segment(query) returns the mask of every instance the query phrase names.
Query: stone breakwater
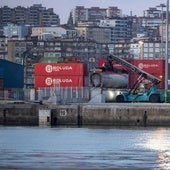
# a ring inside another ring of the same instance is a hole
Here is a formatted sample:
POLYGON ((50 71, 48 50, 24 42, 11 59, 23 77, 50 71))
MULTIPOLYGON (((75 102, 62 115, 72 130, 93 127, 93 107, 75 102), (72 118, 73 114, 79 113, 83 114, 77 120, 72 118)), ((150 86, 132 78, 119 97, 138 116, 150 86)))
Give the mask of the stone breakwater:
POLYGON ((170 126, 170 103, 151 104, 153 103, 113 103, 91 104, 81 104, 59 105, 44 105, 32 103, 26 103, 16 102, 14 103, 6 103, 0 104, 0 125, 10 125, 33 126, 43 125, 56 126, 64 125, 83 126, 87 126, 91 125, 98 126, 170 126))

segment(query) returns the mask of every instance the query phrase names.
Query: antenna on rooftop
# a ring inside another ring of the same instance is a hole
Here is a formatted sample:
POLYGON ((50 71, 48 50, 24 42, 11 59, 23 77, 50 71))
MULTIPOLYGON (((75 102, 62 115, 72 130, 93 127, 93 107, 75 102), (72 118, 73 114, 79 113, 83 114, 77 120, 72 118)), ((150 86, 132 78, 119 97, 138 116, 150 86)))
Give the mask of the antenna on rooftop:
POLYGON ((130 11, 130 16, 132 17, 133 16, 132 13, 134 12, 130 11))

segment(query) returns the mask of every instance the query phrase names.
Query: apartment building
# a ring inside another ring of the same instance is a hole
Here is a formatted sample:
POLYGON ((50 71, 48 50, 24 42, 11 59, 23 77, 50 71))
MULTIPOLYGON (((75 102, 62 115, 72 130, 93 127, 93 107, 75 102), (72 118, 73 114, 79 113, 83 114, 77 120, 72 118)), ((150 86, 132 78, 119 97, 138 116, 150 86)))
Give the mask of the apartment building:
POLYGON ((107 45, 108 51, 109 49, 109 53, 117 56, 121 58, 130 58, 133 56, 131 55, 130 54, 130 47, 131 43, 129 42, 121 41, 123 42, 110 43, 107 45))
POLYGON ((3 6, 5 7, 1 7, 0 10, 0 22, 2 25, 6 25, 6 24, 14 22, 13 21, 13 9, 8 7, 9 6, 3 6))
POLYGON ((18 6, 14 8, 9 8, 11 7, 5 6, 0 8, 0 22, 2 25, 6 25, 10 23, 16 24, 19 25, 26 25, 39 26, 58 25, 60 24, 60 20, 58 15, 54 13, 53 8, 46 9, 46 8, 41 5, 43 4, 33 4, 35 5, 26 8, 24 7, 18 6))
POLYGON ((44 40, 40 40, 34 39, 36 40, 9 40, 8 43, 8 56, 13 62, 22 63, 22 57, 23 53, 29 49, 34 56, 38 56, 38 58, 44 58, 42 57, 49 58, 63 58, 67 59, 72 58, 74 57, 79 58, 80 61, 88 63, 87 62, 92 59, 88 59, 93 57, 95 61, 96 51, 96 43, 93 41, 88 41, 81 39, 77 39, 76 41, 73 39, 61 39, 47 40, 49 41, 44 40))
POLYGON ((81 37, 82 37, 86 40, 92 40, 98 43, 111 43, 111 30, 110 28, 100 27, 92 22, 80 22, 77 27, 74 28, 79 31, 81 37))
POLYGON ((49 34, 49 40, 51 36, 51 39, 58 38, 74 38, 79 37, 79 31, 76 30, 76 29, 63 25, 59 25, 61 26, 44 27, 34 27, 32 28, 32 32, 31 36, 37 36, 39 40, 48 39, 47 35, 48 36, 49 34))
MULTIPOLYGON (((165 42, 167 38, 168 40, 169 42, 170 40, 170 36, 169 37, 165 36, 167 35, 167 32, 166 27, 167 29, 166 24, 162 24, 160 25, 159 26, 159 30, 161 38, 162 36, 162 41, 165 42)), ((168 33, 170 35, 170 23, 168 27, 169 28, 168 33)))
POLYGON ((7 38, 3 37, 0 37, 0 59, 6 59, 7 57, 7 38))
POLYGON ((144 17, 155 18, 155 17, 160 18, 161 18, 162 14, 161 10, 159 10, 156 8, 150 8, 146 10, 144 10, 144 17))
POLYGON ((8 26, 4 26, 3 32, 4 36, 9 38, 14 37, 22 38, 28 36, 29 32, 29 27, 24 25, 20 26, 11 24, 6 25, 8 26))
POLYGON ((111 42, 128 41, 132 38, 132 24, 131 20, 127 17, 119 18, 118 17, 114 19, 110 19, 100 20, 100 24, 99 27, 104 28, 110 28, 111 30, 111 42))
POLYGON ((77 22, 86 21, 94 21, 98 22, 103 19, 107 18, 111 18, 117 16, 122 16, 122 11, 116 7, 101 8, 97 7, 86 8, 83 6, 76 6, 70 13, 70 17, 68 21, 69 23, 69 24, 73 25, 77 25, 79 23, 77 22))
MULTIPOLYGON (((130 53, 132 55, 134 59, 165 59, 165 42, 162 43, 160 40, 155 40, 151 38, 144 36, 139 37, 133 38, 131 42, 130 53)), ((170 47, 168 47, 169 49, 170 51, 170 47)))
MULTIPOLYGON (((166 35, 158 29, 162 20, 161 16, 161 11, 154 8, 150 8, 146 10, 143 17, 130 16, 122 17, 122 11, 116 7, 101 8, 97 7, 86 8, 83 6, 76 6, 71 12, 70 18, 69 18, 72 23, 76 24, 76 27, 69 28, 66 25, 62 26, 37 26, 32 28, 32 38, 37 36, 39 39, 39 41, 44 40, 51 42, 52 41, 63 41, 67 41, 66 47, 62 46, 66 51, 62 50, 62 47, 54 49, 54 52, 50 51, 50 50, 44 53, 43 47, 38 53, 43 53, 42 56, 55 56, 61 57, 78 56, 80 53, 80 51, 75 52, 78 46, 79 41, 86 42, 92 42, 96 44, 101 44, 101 48, 98 50, 95 46, 94 48, 101 52, 101 56, 103 56, 102 52, 103 50, 103 44, 108 49, 108 45, 114 46, 118 43, 120 48, 122 42, 127 43, 127 47, 122 44, 122 55, 124 55, 123 52, 125 52, 125 56, 129 55, 127 51, 133 47, 136 42, 129 48, 129 41, 139 33, 145 33, 146 36, 154 38, 151 41, 159 41, 161 36, 166 35), (61 49, 58 51, 56 53, 56 49, 61 49), (124 51, 124 46, 126 49, 124 51)), ((31 25, 36 25, 40 24, 43 25, 52 23, 48 22, 53 18, 52 12, 53 14, 53 9, 47 9, 40 4, 36 4, 28 8, 24 8, 19 6, 15 8, 15 13, 12 18, 12 21, 17 20, 17 17, 21 19, 20 23, 30 21, 31 25), (20 17, 21 15, 25 17, 27 15, 26 20, 23 20, 23 17, 20 17), (25 14, 24 11, 28 11, 25 14), (50 16, 49 18, 45 16, 50 16)), ((5 18, 2 17, 3 10, 5 11, 7 16, 10 16, 14 11, 14 10, 6 6, 0 9, 1 20, 5 21, 5 18)), ((112 48, 112 52, 116 54, 119 50, 112 48)), ((140 58, 148 58, 140 52, 140 58)), ((6 21, 9 21, 9 17, 6 17, 6 21)), ((87 51, 85 56, 89 56, 88 52, 87 51)), ((83 48, 86 49, 84 52, 89 50, 87 50, 86 46, 83 48)), ((153 57, 157 56, 159 54, 154 54, 153 57)), ((138 43, 135 48, 139 47, 138 43)), ((138 56, 136 51, 135 57, 138 56)), ((96 55, 100 55, 98 52, 96 55)), ((94 59, 90 59, 91 62, 94 59)), ((11 32, 16 32, 15 30, 11 32)), ((52 47, 47 47, 50 49, 52 47)), ((84 53, 81 54, 84 55, 84 53)))

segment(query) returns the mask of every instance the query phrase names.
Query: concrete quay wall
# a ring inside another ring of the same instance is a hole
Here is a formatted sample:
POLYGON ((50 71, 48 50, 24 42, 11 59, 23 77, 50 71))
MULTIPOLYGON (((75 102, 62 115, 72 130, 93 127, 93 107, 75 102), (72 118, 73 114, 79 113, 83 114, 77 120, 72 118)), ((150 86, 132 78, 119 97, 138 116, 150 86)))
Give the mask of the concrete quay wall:
POLYGON ((39 124, 56 126, 61 125, 65 125, 84 126, 88 125, 101 126, 170 126, 170 104, 166 103, 155 104, 147 103, 109 103, 103 104, 91 104, 57 105, 50 105, 28 104, 8 104, 0 105, 0 125, 39 125, 39 124), (46 112, 40 114, 40 111, 48 111, 48 116, 46 112))
POLYGON ((35 106, 37 105, 23 104, 2 104, 4 105, 0 105, 0 125, 7 125, 30 126, 38 125, 38 118, 39 120, 38 113, 39 107, 35 106))
POLYGON ((95 106, 91 107, 90 105, 82 108, 82 119, 83 125, 97 125, 95 124, 102 125, 123 126, 170 126, 170 109, 167 107, 156 106, 152 106, 148 105, 149 106, 137 105, 129 105, 125 104, 125 106, 119 106, 121 105, 116 106, 112 106, 112 105, 106 107, 102 106, 95 106))

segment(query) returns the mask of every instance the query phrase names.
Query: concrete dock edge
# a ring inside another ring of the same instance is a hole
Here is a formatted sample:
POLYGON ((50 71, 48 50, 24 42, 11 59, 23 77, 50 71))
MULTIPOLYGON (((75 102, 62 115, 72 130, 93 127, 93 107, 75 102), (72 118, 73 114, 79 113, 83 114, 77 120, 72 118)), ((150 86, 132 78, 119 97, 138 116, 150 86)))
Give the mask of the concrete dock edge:
POLYGON ((51 105, 29 104, 6 104, 0 105, 0 125, 10 125, 33 126, 38 126, 40 122, 39 114, 39 110, 49 110, 49 114, 47 118, 46 117, 42 119, 44 123, 47 119, 47 125, 54 126, 66 125, 77 126, 81 127, 82 126, 94 125, 95 126, 170 126, 170 104, 168 103, 151 104, 151 103, 106 103, 102 104, 81 104, 59 105, 51 105))

